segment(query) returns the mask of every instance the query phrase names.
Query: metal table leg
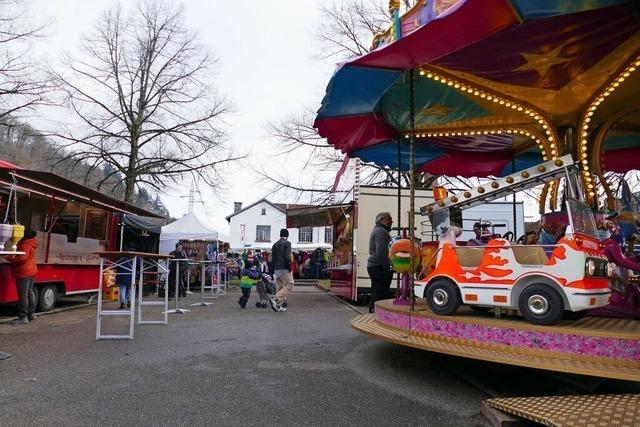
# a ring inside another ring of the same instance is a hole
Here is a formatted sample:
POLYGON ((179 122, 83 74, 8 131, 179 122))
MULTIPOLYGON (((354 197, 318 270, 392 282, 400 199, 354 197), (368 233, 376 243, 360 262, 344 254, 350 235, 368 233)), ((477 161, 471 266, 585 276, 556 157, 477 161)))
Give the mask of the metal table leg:
MULTIPOLYGON (((145 269, 145 261, 143 257, 142 262, 142 267, 140 272, 139 285, 139 290, 140 294, 138 300, 138 319, 137 324, 160 324, 164 325, 168 324, 168 292, 165 291, 164 301, 143 301, 143 286, 144 282, 143 278, 145 269), (162 315, 163 313, 163 320, 143 320, 142 315, 142 306, 162 306, 163 308, 162 315)), ((147 260, 146 264, 149 269, 155 267, 159 270, 161 269, 167 271, 155 260, 147 260)))
MULTIPOLYGON (((189 312, 191 310, 179 308, 179 282, 180 278, 179 275, 180 271, 179 264, 176 265, 175 290, 174 294, 175 302, 175 308, 166 312, 169 314, 185 314, 189 312)), ((179 261, 174 261, 177 262, 181 262, 179 261)), ((168 289, 167 292, 165 293, 168 293, 168 289)))
POLYGON ((212 305, 212 303, 206 302, 204 301, 205 297, 204 292, 205 294, 205 277, 206 263, 202 262, 204 263, 201 263, 201 282, 200 301, 196 303, 191 304, 191 306, 207 306, 212 305))
MULTIPOLYGON (((131 266, 129 270, 131 274, 131 307, 127 310, 102 310, 103 300, 102 296, 103 288, 103 276, 105 269, 105 258, 100 257, 100 265, 99 288, 97 309, 96 340, 105 339, 134 339, 136 285, 137 257, 133 256, 131 259, 131 266), (109 316, 129 316, 129 335, 123 335, 115 334, 107 335, 101 334, 102 318, 109 316)), ((122 259, 112 263, 107 269, 117 268, 122 263, 128 262, 128 257, 126 260, 122 259)))

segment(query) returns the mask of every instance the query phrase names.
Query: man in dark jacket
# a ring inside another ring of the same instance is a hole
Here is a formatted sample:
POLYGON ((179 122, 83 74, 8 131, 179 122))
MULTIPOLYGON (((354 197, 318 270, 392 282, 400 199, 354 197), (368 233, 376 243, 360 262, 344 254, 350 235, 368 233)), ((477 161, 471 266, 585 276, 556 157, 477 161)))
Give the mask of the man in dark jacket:
POLYGON ((373 314, 375 307, 375 301, 388 298, 390 286, 393 275, 390 265, 389 254, 390 229, 393 222, 392 218, 389 212, 382 212, 376 215, 375 225, 370 235, 369 244, 369 257, 367 263, 367 269, 371 282, 372 292, 369 307, 369 312, 373 314))
POLYGON ((174 297, 176 280, 176 272, 177 274, 179 290, 178 288, 179 297, 186 297, 186 287, 188 263, 188 255, 183 249, 182 243, 177 243, 175 247, 176 249, 169 253, 177 260, 184 260, 182 261, 172 261, 169 263, 168 284, 169 299, 174 297))
POLYGON ((273 310, 277 312, 286 311, 287 304, 286 299, 286 295, 293 290, 294 282, 291 270, 292 258, 292 252, 291 243, 287 240, 289 235, 288 229, 280 229, 280 239, 272 246, 272 258, 274 273, 278 287, 275 297, 270 300, 271 305, 273 310))

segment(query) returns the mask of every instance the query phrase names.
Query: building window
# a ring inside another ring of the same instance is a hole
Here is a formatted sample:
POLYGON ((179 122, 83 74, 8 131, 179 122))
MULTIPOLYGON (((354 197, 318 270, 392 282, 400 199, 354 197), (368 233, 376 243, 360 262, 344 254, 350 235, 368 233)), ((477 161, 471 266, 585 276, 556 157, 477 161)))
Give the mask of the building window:
POLYGON ((313 241, 313 228, 311 227, 302 227, 300 228, 299 229, 299 236, 298 241, 301 243, 312 243, 313 241))
POLYGON ((257 225, 256 228, 256 241, 259 242, 270 242, 271 232, 271 226, 269 225, 257 225))
POLYGON ((266 215, 266 208, 262 208, 261 213, 261 215, 266 215))
POLYGON ((333 227, 325 227, 324 230, 324 242, 327 243, 332 244, 333 242, 333 227))

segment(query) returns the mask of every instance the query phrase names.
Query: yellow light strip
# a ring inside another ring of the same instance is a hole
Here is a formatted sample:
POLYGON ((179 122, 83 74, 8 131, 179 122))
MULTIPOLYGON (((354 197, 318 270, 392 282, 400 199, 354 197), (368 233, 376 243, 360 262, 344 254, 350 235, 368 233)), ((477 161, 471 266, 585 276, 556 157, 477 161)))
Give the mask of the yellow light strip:
POLYGON ((521 113, 533 119, 542 127, 545 137, 537 140, 544 161, 551 159, 557 159, 560 153, 559 147, 557 145, 557 136, 553 127, 550 122, 546 117, 544 113, 513 99, 511 99, 501 94, 492 93, 486 89, 481 89, 474 86, 467 82, 463 82, 444 75, 440 72, 436 72, 425 68, 419 68, 420 75, 432 80, 451 87, 469 96, 473 96, 484 100, 489 101, 521 113))
MULTIPOLYGON (((537 143, 541 150, 545 148, 542 142, 544 139, 543 135, 535 130, 521 126, 515 126, 510 128, 502 128, 484 127, 461 129, 434 130, 426 132, 417 131, 415 135, 418 138, 450 137, 463 136, 509 135, 519 135, 530 138, 532 140, 537 143)), ((410 132, 405 132, 404 135, 407 140, 410 136, 410 132)))
POLYGON ((605 100, 609 96, 620 87, 623 82, 634 72, 640 67, 640 55, 632 63, 621 71, 617 77, 610 81, 600 93, 594 97, 581 121, 579 128, 580 135, 578 147, 578 156, 582 166, 582 176, 587 194, 592 201, 596 194, 593 177, 589 165, 589 134, 592 118, 598 108, 605 100))

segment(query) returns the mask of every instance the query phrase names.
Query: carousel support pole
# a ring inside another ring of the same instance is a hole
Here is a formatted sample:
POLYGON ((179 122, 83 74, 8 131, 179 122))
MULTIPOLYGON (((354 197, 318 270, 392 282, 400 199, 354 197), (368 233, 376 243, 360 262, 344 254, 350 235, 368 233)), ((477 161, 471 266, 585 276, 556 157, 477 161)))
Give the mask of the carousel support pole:
MULTIPOLYGON (((410 128, 409 153, 409 178, 410 200, 408 226, 409 230, 410 248, 415 240, 415 72, 413 69, 409 71, 410 85, 409 95, 410 99, 410 128)), ((402 282, 402 287, 400 295, 394 302, 395 305, 410 305, 413 311, 415 304, 413 295, 414 277, 413 271, 407 275, 403 275, 402 282)), ((413 254, 413 250, 410 250, 410 264, 412 267, 414 263, 413 254)))
POLYGON ((411 306, 412 312, 415 308, 414 281, 415 278, 413 270, 414 256, 413 245, 415 241, 415 134, 416 130, 415 125, 415 88, 416 90, 415 70, 411 68, 410 73, 410 126, 411 130, 410 137, 409 163, 410 161, 409 178, 410 189, 409 224, 410 252, 410 262, 411 268, 409 278, 409 286, 411 306))
MULTIPOLYGON (((518 239, 517 228, 517 212, 516 193, 514 192, 512 196, 512 201, 513 223, 513 241, 516 241, 518 239)), ((515 157, 512 157, 511 166, 513 175, 515 172, 515 157)))
MULTIPOLYGON (((399 138, 397 142, 397 163, 398 167, 397 180, 397 218, 396 218, 398 230, 396 235, 400 235, 401 231, 402 224, 401 215, 402 217, 401 207, 402 191, 401 193, 402 185, 402 160, 401 139, 399 138)), ((396 300, 398 300, 400 296, 400 283, 401 279, 399 274, 396 274, 396 300)))

